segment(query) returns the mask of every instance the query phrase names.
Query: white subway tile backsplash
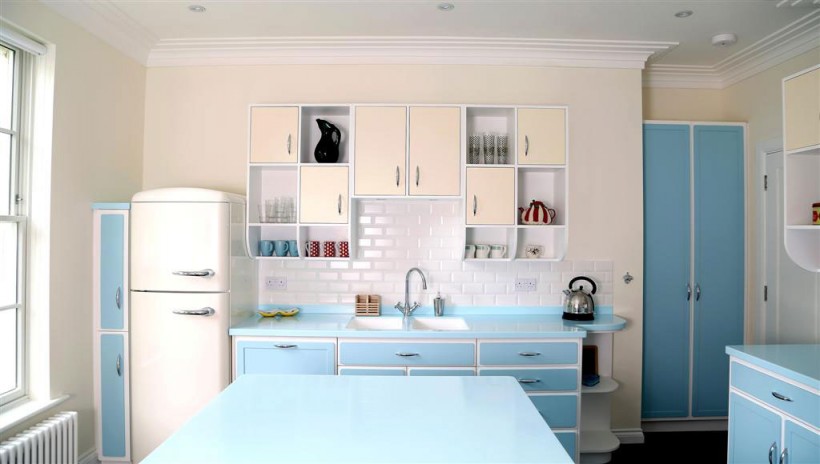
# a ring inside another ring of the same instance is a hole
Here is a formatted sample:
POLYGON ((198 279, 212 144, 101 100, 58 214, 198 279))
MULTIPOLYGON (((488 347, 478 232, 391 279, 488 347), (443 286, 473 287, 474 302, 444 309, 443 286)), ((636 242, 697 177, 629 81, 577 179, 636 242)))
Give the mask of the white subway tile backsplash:
POLYGON ((424 292, 417 276, 411 277, 411 299, 429 305, 438 291, 445 298, 446 306, 561 306, 563 297, 562 292, 574 276, 585 275, 593 279, 599 287, 595 297, 596 305, 611 305, 613 300, 612 260, 587 260, 551 262, 529 260, 513 261, 463 261, 463 209, 459 201, 421 201, 359 200, 356 240, 357 247, 355 259, 349 261, 317 260, 259 261, 259 302, 274 304, 354 304, 356 294, 379 294, 387 304, 404 299, 404 279, 408 268, 417 267, 423 270, 428 282, 428 289, 424 292), (288 291, 273 291, 264 289, 264 276, 285 276, 288 280, 288 291), (537 282, 537 292, 516 292, 514 283, 517 278, 534 278, 537 282))

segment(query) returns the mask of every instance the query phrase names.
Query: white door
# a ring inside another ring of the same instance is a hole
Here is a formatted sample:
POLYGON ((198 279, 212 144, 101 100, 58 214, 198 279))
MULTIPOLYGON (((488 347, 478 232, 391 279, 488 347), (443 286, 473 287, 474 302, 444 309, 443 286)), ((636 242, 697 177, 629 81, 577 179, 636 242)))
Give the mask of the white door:
POLYGON ((131 222, 130 273, 132 290, 145 291, 221 292, 230 290, 230 251, 229 247, 230 207, 228 203, 204 203, 157 202, 153 203, 132 203, 131 222))
POLYGON ((767 299, 764 303, 765 313, 758 319, 760 326, 755 333, 763 338, 755 342, 768 344, 779 343, 818 343, 820 337, 820 274, 810 272, 796 265, 787 254, 784 246, 783 181, 783 152, 777 152, 766 155, 766 172, 768 184, 764 199, 765 237, 765 251, 767 299))
POLYGON ((409 119, 409 175, 408 182, 410 195, 450 196, 460 195, 461 122, 460 107, 411 107, 409 119))
POLYGON ((131 292, 132 315, 131 326, 131 413, 132 455, 135 463, 140 461, 225 388, 230 382, 230 346, 228 333, 230 317, 229 295, 225 293, 196 294, 131 292))

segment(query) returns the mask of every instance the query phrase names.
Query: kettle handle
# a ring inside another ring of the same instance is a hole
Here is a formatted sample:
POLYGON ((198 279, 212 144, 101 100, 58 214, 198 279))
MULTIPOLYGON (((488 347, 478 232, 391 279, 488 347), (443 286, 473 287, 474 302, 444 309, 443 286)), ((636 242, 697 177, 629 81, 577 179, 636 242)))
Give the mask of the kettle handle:
POLYGON ((597 287, 595 283, 590 278, 583 276, 579 276, 574 278, 570 281, 569 286, 570 290, 572 290, 572 287, 575 282, 579 280, 584 280, 588 282, 592 285, 592 289, 591 294, 595 294, 597 290, 597 287))

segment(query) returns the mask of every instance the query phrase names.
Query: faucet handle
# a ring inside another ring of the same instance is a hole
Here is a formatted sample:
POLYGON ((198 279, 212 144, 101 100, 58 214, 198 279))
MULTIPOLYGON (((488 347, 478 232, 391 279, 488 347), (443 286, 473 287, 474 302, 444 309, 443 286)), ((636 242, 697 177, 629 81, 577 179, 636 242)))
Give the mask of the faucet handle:
POLYGON ((404 306, 401 302, 397 302, 395 306, 393 307, 403 313, 404 311, 404 306))
POLYGON ((409 309, 409 313, 412 314, 412 312, 416 310, 420 305, 416 302, 414 302, 412 306, 409 309))

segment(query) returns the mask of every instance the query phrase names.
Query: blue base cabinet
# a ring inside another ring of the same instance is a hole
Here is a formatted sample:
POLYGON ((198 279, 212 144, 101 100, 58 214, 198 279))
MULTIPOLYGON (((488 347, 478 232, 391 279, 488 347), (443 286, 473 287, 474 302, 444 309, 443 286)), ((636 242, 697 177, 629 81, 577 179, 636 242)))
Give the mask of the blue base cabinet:
POLYGON ((234 379, 244 374, 278 374, 291 375, 295 374, 318 375, 336 375, 336 344, 335 339, 303 339, 255 337, 251 338, 235 337, 234 342, 234 379))
POLYGON ((95 203, 93 207, 93 282, 94 384, 95 438, 98 459, 103 463, 114 462, 130 462, 130 416, 128 334, 129 327, 128 274, 128 231, 129 205, 121 203, 95 203))
POLYGON ((643 419, 723 417, 728 414, 729 362, 724 352, 725 346, 743 343, 744 270, 744 126, 735 124, 664 124, 644 124, 644 342, 642 415, 643 419))
POLYGON ((764 367, 743 363, 733 357, 731 363, 731 383, 729 402, 728 463, 733 464, 760 463, 803 464, 820 464, 820 430, 818 420, 820 413, 820 396, 814 387, 784 380, 764 367))

